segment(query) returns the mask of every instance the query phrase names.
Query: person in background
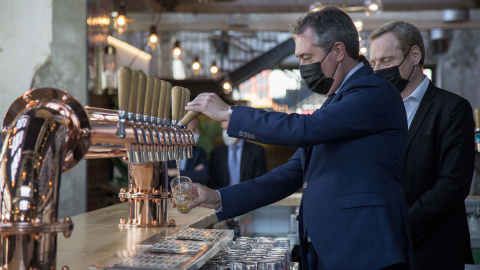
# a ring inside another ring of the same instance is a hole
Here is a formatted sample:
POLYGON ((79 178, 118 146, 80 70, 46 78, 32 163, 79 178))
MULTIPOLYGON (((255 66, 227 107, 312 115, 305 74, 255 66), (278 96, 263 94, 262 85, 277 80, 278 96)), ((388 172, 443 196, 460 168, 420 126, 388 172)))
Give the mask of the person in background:
MULTIPOLYGON (((188 177, 194 182, 206 185, 210 178, 209 167, 205 151, 201 148, 197 146, 193 146, 193 154, 192 158, 184 159, 179 161, 180 175, 188 177)), ((195 117, 191 122, 187 124, 187 128, 193 131, 196 144, 198 142, 199 134, 198 121, 195 117)), ((168 169, 168 175, 170 180, 177 176, 177 168, 176 161, 168 161, 167 165, 168 169)))
POLYGON ((242 106, 230 107, 214 93, 203 93, 186 105, 186 110, 199 111, 218 121, 229 121, 227 132, 229 136, 243 138, 262 143, 300 148, 287 163, 258 178, 216 190, 193 183, 193 199, 188 208, 200 206, 215 209, 220 220, 237 216, 278 201, 304 187, 298 219, 303 269, 394 270, 409 269, 411 258, 411 248, 407 208, 401 182, 401 178, 407 135, 407 121, 402 100, 394 86, 381 76, 374 74, 370 66, 360 61, 358 32, 351 18, 339 8, 327 6, 309 12, 291 24, 291 29, 295 42, 295 54, 300 60, 300 74, 312 92, 328 96, 322 107, 307 115, 292 113, 273 112, 242 106))
POLYGON ((409 129, 406 155, 403 170, 403 184, 407 201, 413 244, 413 254, 414 270, 445 269, 453 270, 464 269, 466 263, 473 263, 469 232, 464 201, 469 192, 474 166, 474 125, 472 109, 468 101, 457 95, 435 87, 423 73, 425 50, 421 33, 414 25, 405 22, 395 21, 386 24, 374 31, 370 37, 370 62, 375 72, 390 80, 401 94, 407 115, 409 129))
POLYGON ((237 184, 241 182, 261 176, 267 172, 267 167, 264 147, 251 143, 239 138, 229 137, 227 133, 228 122, 222 122, 221 125, 223 129, 222 136, 224 144, 217 147, 211 153, 210 165, 211 179, 208 186, 215 189, 237 184))

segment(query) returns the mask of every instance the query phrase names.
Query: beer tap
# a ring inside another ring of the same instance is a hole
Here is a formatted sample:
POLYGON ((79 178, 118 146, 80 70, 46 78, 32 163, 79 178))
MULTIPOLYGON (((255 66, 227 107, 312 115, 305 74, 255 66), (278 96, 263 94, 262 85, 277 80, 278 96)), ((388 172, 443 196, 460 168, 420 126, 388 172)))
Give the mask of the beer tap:
POLYGON ((175 152, 175 151, 173 146, 175 141, 176 143, 175 136, 175 131, 171 126, 171 110, 172 88, 172 84, 168 82, 164 82, 166 83, 166 88, 165 105, 163 117, 163 125, 167 132, 169 140, 170 146, 168 152, 168 160, 174 160, 175 152))
POLYGON ((178 86, 174 86, 172 89, 172 119, 171 126, 174 130, 174 136, 175 140, 174 147, 174 155, 173 159, 178 160, 179 160, 183 159, 183 155, 181 153, 182 136, 177 127, 177 122, 178 122, 181 111, 182 96, 183 92, 182 88, 178 86))
POLYGON ((118 110, 119 117, 117 129, 117 133, 116 133, 119 138, 125 138, 126 134, 126 123, 127 119, 128 99, 132 73, 129 67, 124 66, 118 69, 118 87, 119 97, 118 95, 119 101, 119 112, 118 110))

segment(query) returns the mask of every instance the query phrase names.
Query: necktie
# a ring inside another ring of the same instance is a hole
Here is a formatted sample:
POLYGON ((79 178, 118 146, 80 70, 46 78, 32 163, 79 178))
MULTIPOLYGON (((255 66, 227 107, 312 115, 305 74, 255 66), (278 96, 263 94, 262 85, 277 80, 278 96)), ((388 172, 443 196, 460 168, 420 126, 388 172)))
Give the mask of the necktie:
POLYGON ((238 184, 240 182, 238 170, 239 166, 237 155, 238 146, 237 145, 233 145, 230 149, 230 153, 231 153, 228 158, 228 162, 230 181, 230 185, 238 184))

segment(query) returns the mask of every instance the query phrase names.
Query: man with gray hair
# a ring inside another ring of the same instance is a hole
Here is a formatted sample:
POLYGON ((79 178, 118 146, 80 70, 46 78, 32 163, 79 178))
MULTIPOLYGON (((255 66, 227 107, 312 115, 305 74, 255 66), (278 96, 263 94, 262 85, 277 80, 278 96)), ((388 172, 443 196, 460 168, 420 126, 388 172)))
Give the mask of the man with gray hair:
POLYGON ((409 217, 412 236, 414 270, 464 269, 466 263, 473 263, 468 226, 464 201, 469 192, 474 167, 474 125, 472 109, 468 101, 457 95, 435 87, 423 73, 423 67, 425 56, 425 48, 420 31, 410 23, 396 21, 383 25, 370 35, 370 62, 375 72, 390 80, 401 94, 406 111, 409 129, 406 155, 403 170, 403 184, 409 209, 409 217))
POLYGON ((300 72, 307 85, 313 92, 328 96, 323 106, 309 115, 291 113, 271 112, 243 106, 230 107, 214 93, 203 93, 186 105, 186 110, 200 111, 218 121, 229 121, 227 132, 229 136, 270 144, 300 148, 287 163, 262 176, 236 185, 213 190, 197 184, 193 185, 193 199, 188 208, 199 206, 217 209, 219 220, 230 218, 270 204, 285 198, 303 187, 303 193, 299 216, 299 232, 303 269, 346 269, 350 270, 409 269, 410 257, 410 245, 406 204, 401 183, 401 174, 407 130, 405 111, 399 94, 389 82, 380 76, 374 74, 370 66, 360 61, 358 33, 350 17, 337 7, 325 7, 309 12, 292 24, 292 32, 295 42, 295 54, 300 60, 300 72))

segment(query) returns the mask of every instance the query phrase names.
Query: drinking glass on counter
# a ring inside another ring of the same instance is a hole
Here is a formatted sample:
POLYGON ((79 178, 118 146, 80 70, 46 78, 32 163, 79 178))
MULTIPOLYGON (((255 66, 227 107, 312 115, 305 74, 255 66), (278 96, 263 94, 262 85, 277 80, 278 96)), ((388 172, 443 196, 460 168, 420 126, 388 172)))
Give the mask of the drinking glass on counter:
POLYGON ((171 182, 172 197, 175 202, 178 213, 185 214, 190 212, 188 205, 192 200, 192 183, 191 179, 185 176, 181 176, 174 178, 171 182))

